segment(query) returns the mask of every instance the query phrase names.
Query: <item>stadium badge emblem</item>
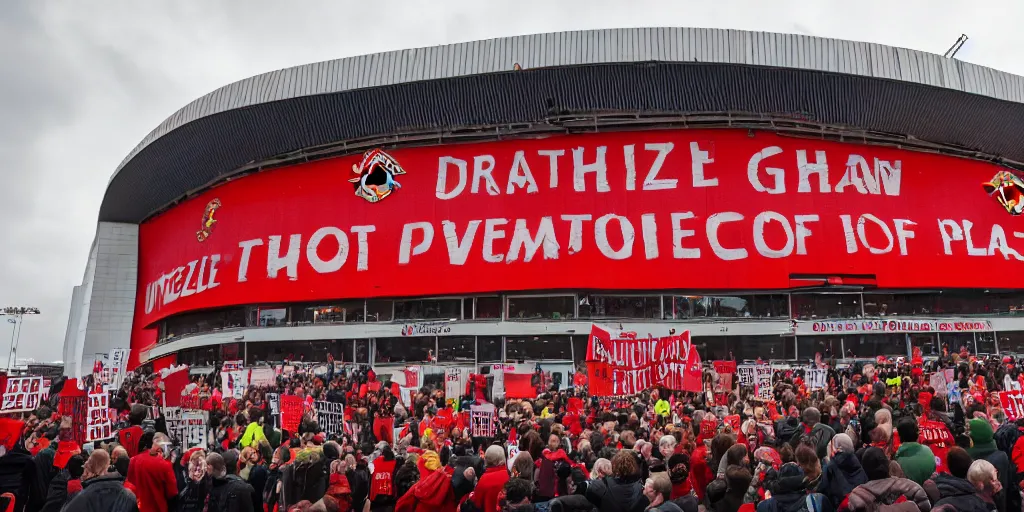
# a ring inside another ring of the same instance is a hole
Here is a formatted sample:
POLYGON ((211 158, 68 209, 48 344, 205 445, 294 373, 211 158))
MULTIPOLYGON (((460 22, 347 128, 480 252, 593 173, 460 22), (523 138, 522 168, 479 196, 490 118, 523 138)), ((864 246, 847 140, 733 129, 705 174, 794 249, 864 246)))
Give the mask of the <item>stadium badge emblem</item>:
POLYGON ((401 187, 400 183, 395 180, 395 176, 407 174, 399 163, 390 155, 378 148, 365 153, 360 163, 352 165, 352 170, 357 176, 347 181, 354 183, 355 195, 373 203, 379 202, 401 187))
POLYGON ((994 196, 998 203, 1010 214, 1014 216, 1020 215, 1024 210, 1024 181, 1019 177, 1013 173, 1008 171, 998 171, 990 181, 982 184, 984 190, 990 196, 994 196))
POLYGON ((204 211, 201 224, 201 229, 196 234, 198 242, 203 242, 210 236, 217 221, 214 217, 217 210, 221 207, 221 203, 219 199, 214 199, 208 203, 204 211))

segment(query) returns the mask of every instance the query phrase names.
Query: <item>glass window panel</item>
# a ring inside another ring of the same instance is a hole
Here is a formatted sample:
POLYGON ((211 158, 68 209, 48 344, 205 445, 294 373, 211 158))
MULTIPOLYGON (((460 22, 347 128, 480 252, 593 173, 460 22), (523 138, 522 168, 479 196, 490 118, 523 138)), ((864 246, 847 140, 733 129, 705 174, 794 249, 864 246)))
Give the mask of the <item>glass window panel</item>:
POLYGON ((841 342, 842 336, 801 336, 796 337, 797 343, 797 359, 804 361, 814 360, 815 354, 820 353, 823 359, 827 360, 833 357, 841 357, 842 349, 841 342))
POLYGON ((559 360, 572 361, 570 336, 549 336, 506 337, 506 352, 507 360, 535 360, 539 361, 548 360, 559 360))
POLYGON ((170 339, 233 328, 239 328, 246 325, 245 308, 233 308, 229 309, 206 311, 177 315, 169 318, 162 323, 160 341, 164 342, 170 339))
POLYGON ((977 349, 979 354, 996 354, 995 334, 991 332, 975 332, 977 349))
POLYGON ((750 310, 752 316, 762 318, 780 317, 785 318, 789 316, 789 299, 787 295, 780 294, 778 295, 756 295, 752 296, 752 301, 753 305, 750 310))
POLYGON ((475 338, 472 336, 442 336, 438 338, 438 361, 445 362, 474 362, 475 358, 475 338))
POLYGON ((355 363, 360 364, 370 364, 370 341, 367 339, 359 339, 355 341, 355 363))
MULTIPOLYGON (((938 340, 938 336, 934 333, 910 333, 910 338, 911 348, 921 348, 922 355, 927 356, 935 356, 940 354, 938 340)), ((901 355, 906 355, 905 343, 899 347, 904 350, 897 352, 901 355)), ((898 351, 889 348, 886 354, 894 354, 898 351)), ((971 349, 973 352, 973 336, 972 334, 970 344, 971 349)), ((944 336, 943 342, 946 341, 944 336)))
POLYGON ((477 341, 478 353, 477 357, 479 362, 502 362, 502 338, 499 336, 478 336, 477 341))
POLYGON ((657 295, 653 296, 625 296, 603 295, 581 295, 578 309, 580 318, 648 318, 655 319, 660 317, 661 311, 661 297, 657 295))
POLYGON ((388 322, 392 321, 393 311, 393 301, 389 300, 368 300, 366 304, 366 322, 388 322))
POLYGON ((259 323, 260 327, 284 326, 287 322, 287 308, 261 308, 258 313, 259 323))
POLYGON ((573 319, 575 309, 575 299, 573 295, 566 296, 534 297, 508 297, 508 320, 550 320, 573 319))
POLYGON ((906 340, 904 334, 896 333, 880 334, 848 335, 842 337, 847 358, 869 358, 873 359, 879 355, 893 356, 906 355, 906 340))
MULTIPOLYGON (((950 354, 959 352, 962 347, 966 347, 969 353, 976 354, 976 348, 975 344, 974 333, 970 332, 964 332, 962 333, 941 333, 941 346, 949 350, 950 354)), ((922 348, 924 355, 938 355, 930 353, 922 348)), ((912 334, 912 344, 914 337, 918 334, 912 334)))
POLYGON ((804 320, 827 318, 858 318, 862 316, 860 294, 793 294, 791 298, 794 317, 804 320))
POLYGON ((430 355, 435 349, 435 337, 429 336, 425 337, 410 337, 376 338, 375 363, 414 362, 427 362, 430 355))
POLYGON ((941 309, 938 305, 939 294, 935 293, 905 294, 886 294, 864 294, 864 307, 866 315, 879 317, 884 316, 899 316, 930 315, 935 314, 936 309, 941 309))
POLYGON ((998 334, 998 342, 1000 353, 1024 354, 1024 331, 1000 331, 998 334))
POLYGON ((416 320, 461 319, 462 299, 418 299, 414 300, 403 300, 394 302, 394 320, 416 320))
POLYGON ((662 317, 666 319, 709 318, 732 318, 753 317, 784 316, 788 308, 788 300, 784 295, 774 296, 722 296, 676 295, 664 297, 664 311, 662 317))
POLYGON ((502 306, 501 302, 501 298, 497 296, 491 297, 477 297, 474 299, 476 303, 475 308, 475 319, 492 319, 496 320, 501 318, 501 310, 502 306))
POLYGON ((572 335, 573 355, 573 359, 574 363, 578 363, 585 362, 586 358, 589 339, 589 335, 572 335))
POLYGON ((775 335, 750 335, 748 336, 702 336, 694 337, 693 340, 703 361, 723 360, 752 361, 760 358, 764 360, 789 360, 794 358, 794 341, 792 337, 783 337, 775 335))

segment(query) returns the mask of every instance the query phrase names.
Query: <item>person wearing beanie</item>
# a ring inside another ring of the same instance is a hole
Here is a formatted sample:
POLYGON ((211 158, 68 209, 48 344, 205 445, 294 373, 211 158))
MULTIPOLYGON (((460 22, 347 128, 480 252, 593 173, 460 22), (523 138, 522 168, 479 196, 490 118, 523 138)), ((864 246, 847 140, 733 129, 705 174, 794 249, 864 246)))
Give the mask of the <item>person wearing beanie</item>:
POLYGON ((862 452, 861 463, 869 481, 854 488, 840 508, 845 508, 852 512, 864 512, 878 509, 878 505, 888 505, 901 504, 904 500, 916 505, 919 512, 929 512, 931 506, 927 495, 920 485, 906 478, 890 477, 890 462, 883 451, 876 447, 869 447, 862 452))
MULTIPOLYGON (((1001 483, 1004 489, 1010 489, 1015 488, 1015 479, 1011 478, 1011 467, 1009 459, 1005 452, 999 450, 994 440, 994 434, 992 426, 987 420, 976 418, 967 422, 967 432, 971 441, 971 447, 967 449, 967 453, 975 460, 986 460, 995 467, 1001 483), (1014 485, 1010 486, 1013 480, 1014 485)), ((1006 510, 1007 502, 1007 493, 1000 493, 994 498, 1000 510, 1006 510)), ((1020 499, 1009 499, 1019 510, 1020 506, 1020 499)))
POLYGON ((817 492, 821 493, 828 498, 834 509, 838 508, 847 495, 857 486, 866 483, 868 479, 859 459, 855 456, 853 440, 846 434, 842 433, 836 435, 829 444, 829 452, 830 460, 823 470, 821 478, 817 487, 817 492))
POLYGON ((905 418, 898 423, 897 430, 901 443, 893 459, 899 464, 907 478, 921 485, 935 473, 936 467, 935 456, 930 448, 918 443, 919 431, 917 422, 911 418, 905 418))

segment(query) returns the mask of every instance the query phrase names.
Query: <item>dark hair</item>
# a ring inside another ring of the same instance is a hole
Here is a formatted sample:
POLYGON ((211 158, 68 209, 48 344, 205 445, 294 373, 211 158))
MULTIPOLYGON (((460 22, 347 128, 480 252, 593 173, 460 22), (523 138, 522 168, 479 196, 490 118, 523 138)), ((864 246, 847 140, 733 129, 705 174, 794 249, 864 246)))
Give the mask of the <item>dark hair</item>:
POLYGON ((80 479, 84 471, 85 458, 80 454, 75 454, 70 457, 66 465, 66 468, 72 480, 73 479, 80 479))
POLYGON ((144 432, 140 437, 138 449, 140 453, 151 449, 153 445, 153 440, 156 432, 144 432))
POLYGON ((740 444, 736 444, 727 449, 725 457, 727 466, 734 465, 742 465, 743 458, 748 455, 748 451, 746 445, 740 444))
POLYGON ((910 418, 905 418, 898 423, 896 429, 900 437, 900 441, 903 443, 912 442, 918 442, 919 432, 917 422, 910 418))
POLYGON ((973 462, 972 457, 968 454, 966 450, 958 446, 953 446, 947 454, 947 465, 951 474, 956 478, 966 479, 969 468, 973 462))
POLYGON ((780 459, 783 464, 793 462, 795 462, 795 455, 792 447, 788 443, 784 443, 778 451, 780 459))
POLYGON ((517 504, 523 500, 531 497, 534 491, 534 487, 531 481, 520 478, 512 478, 505 484, 504 489, 506 494, 506 498, 509 504, 517 504))
POLYGON ((128 418, 130 425, 141 425, 148 415, 148 409, 146 406, 139 404, 133 404, 131 407, 128 418))
POLYGON ((805 473, 805 475, 809 475, 813 473, 816 468, 818 473, 820 470, 820 461, 817 455, 816 449, 810 445, 802 442, 797 448, 795 452, 795 458, 797 463, 805 473))
POLYGON ((752 475, 749 469, 736 465, 729 465, 725 473, 725 478, 727 485, 727 489, 736 492, 746 492, 752 479, 752 475))

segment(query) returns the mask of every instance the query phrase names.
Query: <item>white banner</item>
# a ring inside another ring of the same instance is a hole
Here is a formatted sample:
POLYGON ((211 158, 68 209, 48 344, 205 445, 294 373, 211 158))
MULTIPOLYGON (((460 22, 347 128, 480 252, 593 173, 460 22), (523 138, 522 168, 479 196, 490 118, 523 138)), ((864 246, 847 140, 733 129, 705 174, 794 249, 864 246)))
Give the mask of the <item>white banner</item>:
POLYGON ((265 418, 265 422, 269 423, 273 428, 280 428, 281 423, 280 418, 281 418, 280 409, 280 395, 277 393, 269 393, 265 396, 268 403, 268 413, 269 417, 265 418))
POLYGON ((273 368, 267 367, 263 368, 250 368, 249 379, 248 385, 252 386, 274 386, 276 383, 276 373, 273 368))
POLYGON ((471 370, 467 368, 448 368, 445 372, 445 392, 446 398, 458 400, 460 396, 464 394, 466 383, 471 370))
POLYGON ((222 387, 222 393, 225 398, 231 398, 240 399, 244 397, 248 383, 248 372, 243 370, 235 370, 231 371, 221 371, 222 387))
POLYGON ((892 319, 856 320, 795 321, 796 325, 794 331, 796 335, 811 335, 844 333, 857 334, 883 333, 956 332, 988 332, 994 330, 991 321, 985 320, 949 318, 950 319, 899 320, 892 319))
POLYGON ((7 381, 7 385, 3 395, 2 405, 0 405, 0 413, 31 411, 37 409, 41 402, 41 398, 43 391, 43 377, 10 377, 7 381))
POLYGON ((126 373, 126 367, 129 354, 129 349, 115 348, 110 351, 108 358, 108 366, 104 369, 109 371, 109 377, 107 381, 115 389, 119 389, 123 383, 126 373))
POLYGON ((945 397, 948 393, 947 385, 944 372, 937 372, 930 375, 929 383, 935 391, 935 395, 938 396, 945 397))
POLYGON ((470 405, 470 422, 471 432, 473 437, 495 437, 497 428, 494 404, 483 404, 479 405, 470 405))

